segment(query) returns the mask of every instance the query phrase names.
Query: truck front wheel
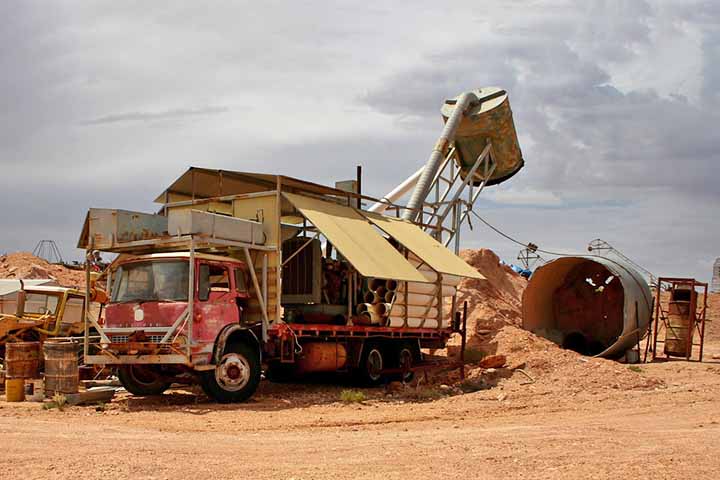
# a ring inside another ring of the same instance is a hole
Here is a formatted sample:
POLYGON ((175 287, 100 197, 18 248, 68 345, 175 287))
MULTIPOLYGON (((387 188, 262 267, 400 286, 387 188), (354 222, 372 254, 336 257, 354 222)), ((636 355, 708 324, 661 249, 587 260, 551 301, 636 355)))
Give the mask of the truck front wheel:
POLYGON ((261 368, 258 350, 245 343, 236 343, 227 346, 223 355, 213 370, 202 372, 201 377, 201 386, 208 396, 220 403, 226 403, 241 402, 247 400, 256 390, 260 381, 261 368))
POLYGON ((125 389, 133 395, 142 396, 160 395, 170 386, 170 382, 165 381, 161 374, 149 366, 126 365, 118 368, 118 378, 125 389))

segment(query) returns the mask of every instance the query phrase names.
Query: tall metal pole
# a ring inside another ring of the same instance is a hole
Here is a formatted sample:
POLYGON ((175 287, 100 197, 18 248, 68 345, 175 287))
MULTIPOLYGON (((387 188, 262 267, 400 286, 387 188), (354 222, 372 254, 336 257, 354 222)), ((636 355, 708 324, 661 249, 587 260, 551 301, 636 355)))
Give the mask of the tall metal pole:
POLYGON ((87 365, 87 357, 89 354, 89 319, 90 311, 89 313, 90 293, 90 262, 89 260, 92 250, 86 250, 85 261, 85 294, 83 311, 84 327, 83 350, 83 363, 87 365))
POLYGON ((403 213, 403 219, 411 221, 415 221, 422 209, 423 204, 429 192, 428 191, 440 165, 444 157, 449 144, 453 141, 458 126, 471 102, 478 100, 476 95, 471 92, 465 92, 458 97, 454 110, 446 122, 440 137, 436 143, 430 156, 423 170, 407 205, 406 209, 403 213))
POLYGON ((192 360, 193 329, 194 317, 194 297, 196 281, 195 280, 195 239, 191 238, 190 244, 189 261, 189 273, 188 302, 188 312, 189 316, 187 322, 187 352, 188 358, 191 362, 192 360))

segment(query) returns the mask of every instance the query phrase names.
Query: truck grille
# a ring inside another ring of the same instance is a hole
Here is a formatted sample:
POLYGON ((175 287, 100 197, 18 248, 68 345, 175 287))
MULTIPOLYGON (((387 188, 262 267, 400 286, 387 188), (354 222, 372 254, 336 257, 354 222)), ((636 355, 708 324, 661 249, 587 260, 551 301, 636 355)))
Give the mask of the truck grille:
MULTIPOLYGON (((126 343, 130 340, 128 335, 115 335, 111 337, 111 343, 126 343)), ((150 343, 161 343, 162 339, 163 339, 164 335, 149 335, 147 338, 150 343)))

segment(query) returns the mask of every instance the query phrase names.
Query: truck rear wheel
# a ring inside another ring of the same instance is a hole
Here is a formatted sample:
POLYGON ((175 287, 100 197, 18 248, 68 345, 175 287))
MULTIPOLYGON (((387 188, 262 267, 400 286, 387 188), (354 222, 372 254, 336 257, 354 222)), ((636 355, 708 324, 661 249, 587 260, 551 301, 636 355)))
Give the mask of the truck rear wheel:
POLYGON ((255 392, 259 384, 261 376, 261 368, 258 350, 245 343, 235 343, 227 347, 223 356, 213 370, 202 372, 201 377, 201 386, 208 396, 220 403, 229 403, 245 401, 255 392))
POLYGON ((149 366, 126 365, 118 368, 118 378, 125 389, 133 395, 142 396, 160 395, 169 388, 170 382, 165 381, 161 374, 149 366))
POLYGON ((414 373, 408 369, 413 368, 415 355, 411 346, 407 344, 401 344, 398 349, 396 358, 398 367, 403 370, 408 370, 401 372, 401 380, 405 383, 412 381, 414 377, 414 373))
POLYGON ((384 378, 382 371, 385 367, 385 355, 379 345, 374 343, 369 343, 364 346, 357 374, 359 381, 363 384, 369 386, 375 386, 379 385, 383 382, 384 378))

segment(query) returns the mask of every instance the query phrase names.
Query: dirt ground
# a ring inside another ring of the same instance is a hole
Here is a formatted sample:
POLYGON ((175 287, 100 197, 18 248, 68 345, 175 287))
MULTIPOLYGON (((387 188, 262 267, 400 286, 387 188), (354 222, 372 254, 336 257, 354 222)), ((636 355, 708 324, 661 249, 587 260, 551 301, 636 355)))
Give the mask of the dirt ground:
POLYGON ((511 368, 492 370, 470 369, 470 376, 481 380, 482 390, 462 394, 452 375, 440 371, 418 387, 365 389, 366 401, 346 404, 339 400, 341 391, 349 386, 326 384, 263 384, 250 403, 227 406, 214 404, 192 390, 175 389, 156 399, 122 395, 108 405, 45 410, 37 403, 0 403, 0 478, 125 478, 148 479, 181 478, 278 478, 282 479, 345 478, 391 479, 456 477, 465 478, 718 478, 720 474, 720 361, 711 358, 720 354, 720 336, 714 323, 703 362, 666 361, 632 367, 605 360, 584 358, 521 332, 509 326, 492 335, 484 344, 507 354, 509 366, 519 367, 531 377, 511 368))

